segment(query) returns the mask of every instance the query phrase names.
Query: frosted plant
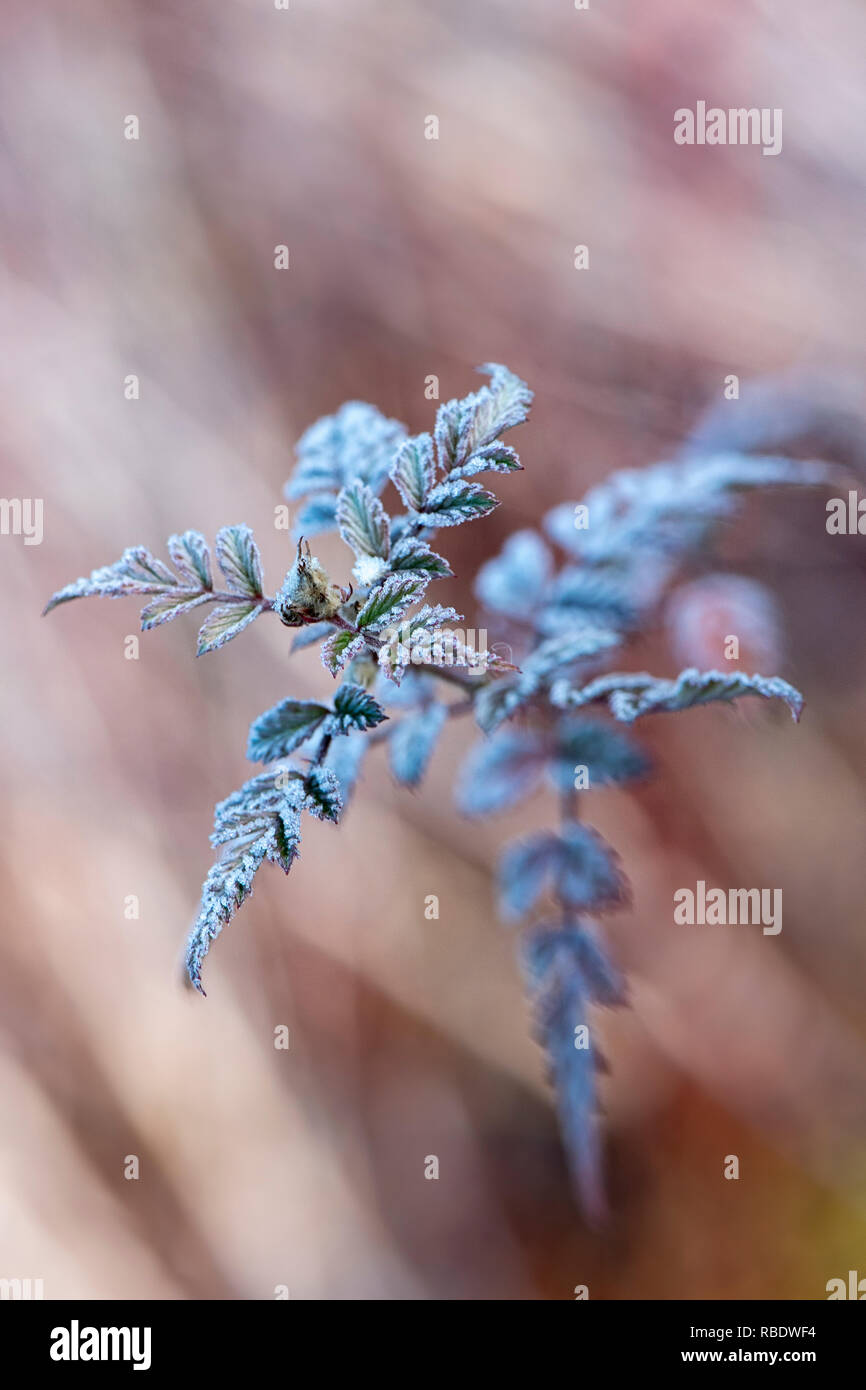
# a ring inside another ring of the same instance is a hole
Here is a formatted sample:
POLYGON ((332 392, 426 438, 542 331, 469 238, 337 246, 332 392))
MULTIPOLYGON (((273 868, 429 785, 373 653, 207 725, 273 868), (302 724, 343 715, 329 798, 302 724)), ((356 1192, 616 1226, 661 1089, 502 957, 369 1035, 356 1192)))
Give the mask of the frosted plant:
POLYGON ((459 774, 456 803, 467 816, 485 816, 512 806, 547 781, 558 796, 559 824, 504 847, 498 873, 502 917, 525 924, 522 957, 541 1042, 549 1056, 570 1170, 586 1215, 599 1220, 604 1210, 597 1093, 598 1057, 590 1024, 591 1008, 624 1003, 624 980, 606 949, 597 918, 628 901, 627 883, 614 850, 577 816, 587 788, 627 783, 648 773, 647 758, 624 727, 649 714, 749 696, 780 699, 798 719, 803 702, 799 692, 778 677, 688 669, 672 679, 602 669, 649 625, 689 561, 752 488, 831 481, 825 464, 718 452, 614 475, 577 504, 563 504, 546 517, 546 532, 565 557, 558 562, 540 533, 521 529, 478 572, 475 592, 487 612, 502 620, 518 658, 513 665, 466 642, 455 609, 425 601, 429 584, 453 575, 436 533, 484 517, 499 504, 477 476, 512 473, 523 466, 502 435, 527 420, 533 392, 502 365, 487 364, 488 385, 438 408, 434 432, 414 436, 367 404, 350 402, 303 434, 287 497, 301 500, 295 560, 274 597, 265 596, 258 548, 247 526, 225 527, 216 536, 215 554, 225 587, 215 588, 209 546, 197 531, 170 537, 167 547, 173 569, 141 546, 54 594, 45 611, 83 596, 144 596, 143 630, 211 604, 198 636, 198 654, 215 651, 267 612, 298 631, 292 649, 318 642, 325 670, 338 684, 330 700, 285 699, 253 721, 246 756, 265 768, 216 806, 212 845, 220 852, 206 878, 186 957, 189 980, 202 994, 202 966, 209 947, 245 900, 265 859, 288 872, 298 854, 303 814, 338 823, 372 743, 385 743, 394 777, 408 787, 419 784, 448 718, 471 713, 482 733, 459 774), (303 538, 335 527, 354 555, 351 575, 334 582, 303 538), (387 511, 380 497, 390 481, 402 507, 387 511))

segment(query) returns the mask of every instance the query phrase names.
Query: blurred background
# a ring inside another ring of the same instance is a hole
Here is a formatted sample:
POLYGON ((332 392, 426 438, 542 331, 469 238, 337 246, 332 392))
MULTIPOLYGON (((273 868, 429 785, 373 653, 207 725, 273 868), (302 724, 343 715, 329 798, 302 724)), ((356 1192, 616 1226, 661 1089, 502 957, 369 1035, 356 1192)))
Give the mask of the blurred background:
MULTIPOLYGON (((3 497, 44 498, 44 543, 0 537, 5 640, 0 722, 4 831, 0 845, 0 1277, 43 1278, 46 1298, 241 1298, 394 1299, 567 1299, 583 1283, 593 1298, 824 1298, 827 1279, 866 1269, 866 953, 862 881, 866 832, 866 551, 862 537, 826 535, 823 493, 754 499, 725 541, 725 564, 767 587, 769 611, 748 590, 712 587, 685 596, 640 655, 661 674, 718 659, 718 632, 741 631, 743 664, 783 674, 808 696, 801 726, 755 703, 646 723, 658 778, 634 794, 598 792, 589 817, 622 853, 635 904, 609 921, 610 942, 631 980, 632 1008, 604 1014, 610 1229, 589 1232, 570 1195, 542 1058, 533 1042, 511 935, 497 923, 490 875, 501 841, 551 818, 546 797, 470 831, 453 810, 451 780, 474 734, 455 720, 424 788, 399 792, 377 754, 341 830, 311 822, 290 880, 272 870, 209 957, 206 1001, 179 985, 179 958, 208 864, 212 804, 244 780, 247 723, 279 698, 328 690, 315 650, 289 658, 290 633, 265 619, 222 652, 195 661, 193 617, 142 637, 138 661, 123 655, 138 622, 135 600, 74 605, 40 621, 49 594, 138 542, 162 554, 170 532, 246 521, 256 529, 271 593, 289 565, 290 541, 273 523, 299 433, 348 398, 369 400, 417 432, 433 423, 424 378, 438 375, 442 400, 475 389, 477 362, 505 362, 537 391, 532 423, 513 436, 527 471, 499 482, 503 505, 488 522, 451 533, 446 551, 458 576, 435 593, 482 625, 466 579, 506 536, 620 467, 640 467, 679 450, 696 427, 711 444, 787 449, 866 471, 864 201, 866 197, 866 10, 853 0, 609 0, 578 12, 569 0, 292 0, 286 13, 267 0, 70 0, 38 6, 7 0, 0 20, 6 75, 0 100, 4 348, 0 362, 3 497), (671 893, 696 882, 783 887, 783 934, 674 927, 671 893), (672 112, 697 102, 784 109, 784 149, 676 147, 672 112), (728 1154, 740 1156, 740 1181, 722 1178, 728 1154), (589 246, 590 269, 574 270, 575 245, 589 246), (740 400, 723 399, 728 374, 740 376, 740 400), (440 896, 440 920, 424 920, 429 893, 440 896), (423 1179, 429 1154, 440 1158, 439 1182, 423 1179), (274 246, 285 244, 291 269, 274 269, 274 246), (277 1026, 290 1028, 290 1050, 274 1050, 277 1026), (123 397, 128 374, 140 377, 140 399, 123 397), (139 117, 140 139, 124 139, 126 116, 139 117), (123 1178, 128 1155, 140 1159, 139 1181, 123 1178)), ((329 540, 315 547, 329 564, 349 554, 329 540)))

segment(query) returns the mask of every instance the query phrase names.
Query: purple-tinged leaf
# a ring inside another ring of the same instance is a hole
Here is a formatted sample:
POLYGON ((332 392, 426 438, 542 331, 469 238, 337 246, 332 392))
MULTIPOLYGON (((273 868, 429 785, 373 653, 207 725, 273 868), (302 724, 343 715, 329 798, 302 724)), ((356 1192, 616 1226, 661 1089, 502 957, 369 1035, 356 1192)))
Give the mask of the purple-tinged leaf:
POLYGON ((366 484, 357 480, 341 491, 337 500, 336 517, 341 537, 353 550, 358 557, 365 556, 387 558, 390 547, 390 525, 389 518, 381 502, 366 484))
POLYGON ((499 500, 476 483, 462 480, 453 481, 447 479, 435 486, 428 495, 424 509, 416 518, 425 526, 435 528, 450 527, 485 516, 499 505, 499 500))
POLYGON ((143 631, 148 631, 187 612, 211 599, 211 594, 186 591, 172 591, 151 600, 141 611, 141 627, 143 631))
POLYGON ((204 537, 196 531, 189 530, 180 535, 175 534, 169 537, 167 547, 173 563, 185 584, 184 586, 197 591, 209 591, 213 588, 209 547, 204 537))
POLYGON ((435 553, 427 543, 411 537, 402 540, 392 547, 388 563, 392 572, 417 572, 433 578, 449 578, 454 574, 447 561, 441 556, 435 553))
POLYGON ((198 637, 197 656, 219 649, 250 625, 263 610, 258 602, 252 601, 248 603, 241 602, 219 605, 211 611, 199 631, 198 637))
POLYGON ((425 433, 408 439, 402 444, 396 455, 390 471, 390 475, 406 506, 416 512, 423 512, 427 497, 435 483, 435 466, 432 437, 425 433))
POLYGON ((426 586, 426 577, 399 574, 391 576, 372 592, 357 615, 356 626, 360 629, 374 633, 380 630, 385 623, 394 624, 422 594, 426 586))
POLYGON ((221 528, 217 534, 215 547, 218 563, 226 581, 227 588, 231 593, 252 598, 261 598, 263 578, 260 555, 251 530, 246 524, 221 528))
POLYGON ((620 721, 629 723, 648 713, 676 711, 718 701, 729 702, 746 695, 781 699, 786 703, 795 722, 799 720, 804 703, 802 694, 781 678, 747 674, 736 671, 725 673, 716 671, 704 672, 688 668, 674 680, 659 679, 646 673, 613 673, 599 677, 580 689, 571 687, 567 681, 557 682, 551 691, 551 703, 560 708, 580 707, 598 700, 607 700, 612 714, 620 721))
POLYGON ((363 651, 366 645, 364 637, 345 630, 338 630, 324 642, 321 651, 321 657, 324 667, 333 675, 344 668, 352 659, 363 651))
POLYGON ((513 448, 500 442, 496 442, 485 446, 474 452, 465 463, 450 471, 449 478, 453 480, 471 477, 483 472, 507 473, 524 470, 518 455, 513 448))

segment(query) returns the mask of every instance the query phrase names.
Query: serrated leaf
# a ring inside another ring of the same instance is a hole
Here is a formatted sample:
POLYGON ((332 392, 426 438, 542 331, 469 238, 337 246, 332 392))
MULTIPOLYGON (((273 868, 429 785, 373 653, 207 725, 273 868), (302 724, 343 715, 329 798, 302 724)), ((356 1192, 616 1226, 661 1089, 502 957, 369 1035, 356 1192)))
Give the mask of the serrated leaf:
POLYGON ((385 623, 393 624, 418 598, 426 586, 426 580, 420 577, 397 574, 390 577, 371 593, 357 616, 356 625, 359 629, 374 632, 385 623))
POLYGON ((256 602, 219 605, 211 611, 199 631, 197 649, 197 656, 219 649, 250 625, 262 611, 260 604, 256 602))
POLYGON ((464 419, 467 413, 463 401, 452 399, 438 407, 434 432, 439 466, 446 473, 455 465, 464 419))
POLYGON ((443 626, 446 622, 462 620, 453 608, 436 605, 426 605, 391 630, 390 640, 381 645, 378 654, 379 667, 389 679, 399 683, 401 672, 410 666, 462 667, 472 671, 485 671, 508 665, 498 653, 470 642, 464 641, 464 633, 459 629, 455 631, 443 626))
POLYGON ((600 911, 626 901, 627 888, 617 857, 596 832, 579 825, 567 823, 559 833, 542 832, 507 846, 501 858, 499 872, 501 912, 507 920, 515 920, 529 913, 546 890, 554 892, 559 901, 576 910, 600 911))
POLYGON ((540 643, 526 660, 518 676, 504 678, 480 692, 476 698, 475 715, 480 727, 487 733, 492 733, 505 721, 530 702, 550 685, 560 685, 564 691, 568 683, 557 679, 557 673, 618 644, 622 639, 621 635, 611 630, 587 626, 568 630, 540 643))
POLYGON ((515 450, 509 446, 498 441, 483 447, 472 453, 467 461, 459 467, 451 470, 449 477, 453 480, 470 477, 482 472, 508 473, 518 471, 522 471, 523 467, 515 450))
POLYGON ((211 867, 203 885, 199 914, 187 945, 186 964, 190 982, 204 995, 201 979, 203 960, 212 942, 233 917, 251 891, 255 874, 267 856, 270 848, 276 848, 277 833, 275 825, 269 825, 265 830, 253 832, 239 844, 239 852, 219 861, 211 867))
POLYGON ((782 679, 738 672, 722 673, 717 671, 703 672, 690 667, 672 681, 657 678, 645 673, 612 673, 598 678, 581 689, 574 689, 565 682, 551 690, 551 701, 559 708, 578 707, 600 700, 607 700, 611 711, 617 719, 629 723, 648 713, 676 711, 716 701, 730 702, 744 695, 781 699, 786 703, 795 722, 799 720, 804 703, 802 694, 782 679))
POLYGON ((560 968, 566 973, 577 972, 581 978, 584 991, 593 1003, 610 1007, 626 1003, 626 984, 622 974, 608 956, 596 931, 588 919, 581 919, 579 926, 567 923, 541 924, 525 932, 522 949, 523 961, 531 986, 538 988, 550 972, 560 968))
POLYGON ((504 431, 521 423, 527 418, 533 394, 520 378, 499 364, 486 364, 478 369, 491 377, 490 384, 460 401, 449 401, 437 413, 436 438, 440 465, 446 472, 461 468, 472 454, 495 442, 504 431))
POLYGON ((628 631, 638 625, 640 609, 621 581, 615 577, 588 567, 568 567, 557 576, 547 593, 545 605, 537 615, 537 625, 541 631, 552 635, 574 626, 598 626, 628 631))
POLYGON ((505 542, 499 555, 483 564, 477 574, 474 587, 476 595, 487 608, 493 611, 520 618, 536 616, 552 572, 552 555, 536 531, 526 529, 515 533, 505 542))
POLYGON ((360 731, 377 726, 388 717, 375 698, 362 686, 352 682, 344 682, 336 691, 333 704, 334 713, 329 720, 328 730, 341 734, 347 734, 354 729, 360 731))
POLYGON ((605 1068, 597 1047, 589 1007, 590 1002, 611 1006, 625 1003, 625 986, 621 975, 606 954, 589 923, 545 925, 526 933, 523 955, 528 984, 534 1000, 537 1037, 548 1058, 570 1172, 578 1198, 590 1220, 600 1224, 606 1213, 602 1177, 596 1076, 605 1068))
POLYGON ((319 419, 303 434, 297 445, 297 466, 286 488, 286 495, 291 499, 310 493, 338 493, 340 489, 356 479, 363 481, 378 495, 384 485, 394 454, 406 435, 406 428, 397 421, 388 419, 374 407, 363 402, 348 401, 335 414, 319 419))
POLYGON ((203 885, 199 913, 187 944, 186 963, 190 982, 203 995, 202 966, 210 946, 252 891, 255 874, 267 858, 287 871, 297 856, 300 834, 299 800, 301 795, 299 784, 291 780, 284 786, 271 774, 260 774, 216 807, 213 847, 226 846, 221 857, 210 869, 203 885))
POLYGON ((451 606, 435 604, 430 606, 425 604, 402 625, 400 634, 413 635, 422 631, 431 631, 441 628, 446 623, 456 621, 462 621, 462 616, 451 606))
POLYGON ((489 362, 477 369, 491 378, 489 386, 490 401, 485 400, 477 412, 473 427, 472 453, 491 443, 505 431, 525 422, 528 417, 534 394, 524 381, 503 365, 489 362))
MULTIPOLYGON (((413 633, 408 643, 412 662, 431 666, 438 669, 456 667, 475 672, 485 672, 491 669, 510 668, 510 664, 496 651, 475 645, 474 638, 466 643, 462 631, 437 628, 413 633)), ((383 656, 380 652, 380 665, 383 656)))
POLYGON ((570 629, 542 641, 523 664, 521 682, 524 693, 536 689, 540 683, 551 678, 555 673, 576 663, 621 644, 623 636, 615 630, 588 625, 583 627, 570 629))
POLYGON ((211 591, 213 586, 211 570, 210 551, 204 536, 193 530, 189 530, 179 535, 175 534, 169 537, 167 547, 172 560, 186 587, 198 591, 211 591))
POLYGON ((336 632, 324 642, 321 652, 321 657, 324 668, 334 675, 363 650, 366 644, 364 638, 348 631, 341 630, 336 632))
POLYGON ((562 827, 559 834, 559 846, 555 866, 555 891, 560 901, 575 910, 597 912, 627 901, 627 883, 621 871, 618 857, 609 845, 592 829, 570 822, 562 827))
POLYGON ((477 743, 471 750, 460 771, 456 793, 457 806, 465 815, 478 816, 499 812, 515 804, 536 790, 543 775, 547 750, 543 737, 532 731, 507 731, 477 743))
POLYGON ((214 830, 211 836, 211 843, 215 848, 236 839, 256 827, 264 827, 272 817, 282 818, 290 831, 303 803, 302 774, 296 769, 280 768, 259 773, 218 804, 215 809, 214 830))
POLYGON ((366 484, 357 480, 341 491, 337 501, 336 516, 340 535, 358 556, 372 556, 384 559, 388 557, 390 546, 390 521, 382 504, 366 484))
POLYGON ((647 775, 650 765, 644 753, 619 729, 601 721, 586 719, 570 720, 566 718, 560 720, 556 728, 555 742, 548 767, 548 775, 558 791, 566 791, 575 788, 575 768, 580 767, 586 769, 589 788, 606 785, 617 785, 647 775))
POLYGON ((499 505, 498 499, 477 484, 462 480, 452 481, 447 479, 435 486, 428 495, 424 509, 416 518, 425 526, 436 528, 453 526, 482 517, 499 505))
POLYGON ((263 579, 260 555, 251 530, 245 524, 221 528, 216 537, 215 547, 218 563, 225 578, 228 590, 235 594, 257 598, 262 597, 262 585, 263 579))
POLYGON ((250 728, 246 755, 249 760, 267 763, 286 757, 314 734, 330 713, 327 706, 310 701, 285 699, 255 719, 250 728))
POLYGON ((441 556, 435 553, 427 543, 414 538, 405 538, 392 547, 388 563, 392 572, 410 572, 424 574, 432 578, 449 578, 454 574, 447 561, 441 556))
POLYGON ((54 594, 42 612, 46 614, 58 606, 77 598, 94 596, 115 597, 158 594, 170 589, 179 587, 177 577, 144 547, 132 547, 125 550, 120 560, 111 565, 96 569, 87 577, 82 577, 54 594))
POLYGON ((681 556, 703 542, 714 525, 735 513, 741 492, 770 486, 830 484, 836 479, 835 471, 827 464, 777 457, 763 457, 729 453, 662 463, 640 470, 621 470, 593 489, 583 499, 589 523, 575 530, 574 504, 564 503, 545 518, 547 532, 571 553, 594 564, 617 564, 628 567, 651 552, 681 556))
POLYGON ((406 505, 416 512, 422 511, 427 497, 435 483, 435 466, 432 437, 426 433, 407 439, 402 445, 396 455, 390 471, 390 476, 406 505))
POLYGON ((507 921, 515 921, 526 915, 536 903, 552 876, 558 852, 558 841, 552 833, 544 832, 507 845, 501 855, 498 872, 501 914, 507 921))
POLYGON ((391 770, 398 782, 409 787, 416 787, 423 777, 440 734, 447 721, 448 715, 447 706, 440 702, 435 702, 403 718, 395 725, 388 740, 388 753, 391 770))
POLYGON ((210 600, 211 594, 185 591, 172 591, 154 599, 143 608, 141 614, 141 629, 147 631, 175 618, 210 600))
POLYGON ((305 798, 304 806, 307 811, 319 819, 335 822, 339 820, 343 807, 339 781, 336 775, 330 768, 323 766, 315 766, 310 769, 304 782, 305 798))
POLYGON ((602 1176, 602 1160, 597 1091, 597 1076, 603 1064, 596 1047, 581 977, 576 971, 554 968, 535 992, 535 1020, 537 1036, 546 1054, 555 1091, 561 1131, 570 1174, 576 1195, 587 1218, 594 1225, 601 1225, 605 1220, 607 1209, 602 1176), (579 1035, 588 1045, 576 1046, 579 1035))

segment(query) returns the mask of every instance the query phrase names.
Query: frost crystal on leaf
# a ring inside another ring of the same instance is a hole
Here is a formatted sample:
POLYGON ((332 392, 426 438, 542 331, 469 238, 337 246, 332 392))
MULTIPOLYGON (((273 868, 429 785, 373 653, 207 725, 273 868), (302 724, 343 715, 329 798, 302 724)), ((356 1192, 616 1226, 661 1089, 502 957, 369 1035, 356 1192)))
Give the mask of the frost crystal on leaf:
POLYGON ((418 516, 419 522, 428 527, 449 527, 482 517, 499 505, 497 498, 477 484, 461 480, 453 481, 449 479, 436 485, 427 496, 424 509, 418 516))
POLYGON ((356 623, 359 629, 375 634, 387 623, 392 625, 399 619, 424 591, 426 580, 423 576, 397 574, 391 576, 375 589, 357 615, 356 623))
POLYGON ((286 757, 314 734, 329 715, 329 707, 314 702, 286 699, 257 718, 250 727, 247 751, 248 759, 265 763, 286 757))
POLYGON ((203 624, 198 635, 197 656, 219 649, 236 636, 254 621, 262 611, 260 605, 254 602, 222 605, 212 610, 203 624))
POLYGON ((330 768, 313 766, 310 770, 304 783, 305 793, 305 809, 318 818, 335 822, 339 820, 342 809, 342 801, 340 785, 337 775, 330 768))
POLYGON ((337 631, 323 643, 321 654, 323 665, 333 676, 365 648, 365 640, 363 635, 356 635, 349 631, 337 631))
POLYGON ((510 645, 478 648, 454 607, 424 603, 428 583, 453 575, 434 533, 486 516, 499 502, 475 478, 494 473, 503 484, 523 466, 503 434, 527 420, 533 392, 501 364, 485 365, 486 385, 437 409, 434 433, 413 434, 369 405, 351 401, 303 433, 286 496, 300 500, 297 552, 273 601, 265 596, 258 549, 248 526, 225 526, 216 536, 215 555, 226 588, 214 588, 214 569, 205 537, 191 529, 168 538, 171 568, 141 545, 55 593, 45 611, 84 596, 143 597, 142 628, 154 628, 211 602, 199 634, 199 652, 215 651, 268 610, 297 632, 291 651, 319 641, 325 670, 346 677, 323 701, 284 698, 252 722, 247 757, 272 765, 216 806, 212 845, 221 853, 207 875, 187 954, 188 978, 199 991, 206 950, 249 895, 265 859, 288 871, 298 853, 302 813, 337 823, 372 744, 385 743, 392 773, 402 786, 417 787, 450 716, 471 713, 487 736, 471 749, 458 777, 457 803, 474 818, 508 810, 539 790, 558 801, 558 824, 505 846, 498 875, 502 916, 524 924, 522 956, 539 1039, 548 1056, 571 1177, 587 1216, 599 1221, 604 1213, 594 1009, 625 1002, 625 982, 607 952, 595 917, 629 901, 618 856, 580 816, 584 791, 646 776, 649 760, 623 725, 649 714, 753 696, 784 701, 796 720, 804 704, 801 694, 781 678, 688 668, 673 680, 633 671, 610 672, 611 654, 683 607, 681 579, 698 555, 705 561, 712 532, 735 515, 746 492, 768 487, 838 483, 836 471, 821 463, 716 451, 615 474, 576 503, 563 502, 543 523, 555 551, 532 529, 519 530, 477 572, 475 593, 510 645), (336 528, 353 553, 352 574, 333 580, 302 537, 336 528), (390 477, 403 509, 391 515, 380 498, 390 477))
POLYGON ((435 482, 435 465, 432 437, 428 434, 423 434, 409 439, 403 444, 397 454, 391 469, 390 475, 406 506, 417 512, 424 510, 425 502, 435 482))
POLYGON ((338 689, 334 698, 334 713, 330 718, 328 724, 329 731, 342 734, 346 734, 353 730, 360 731, 375 727, 388 717, 372 694, 361 686, 350 682, 345 682, 338 689))
POLYGON ((795 723, 799 719, 804 703, 803 696, 792 686, 780 678, 734 672, 724 673, 716 671, 702 673, 689 668, 672 681, 656 678, 645 673, 611 674, 599 677, 581 689, 572 689, 565 681, 551 692, 552 703, 562 708, 575 707, 606 699, 614 716, 624 722, 630 722, 647 713, 682 710, 694 706, 718 701, 731 702, 744 695, 781 699, 787 704, 795 723))
POLYGON ((417 572, 429 575, 432 578, 446 578, 451 576, 453 572, 445 559, 431 550, 428 543, 412 538, 400 541, 392 547, 389 559, 390 568, 394 572, 417 572))
POLYGON ((45 607, 44 613, 75 598, 97 596, 107 597, 152 596, 141 612, 141 630, 149 631, 207 602, 216 601, 220 605, 212 610, 199 632, 197 655, 219 648, 249 625, 268 604, 262 593, 259 553, 248 527, 240 526, 224 528, 217 536, 216 550, 229 590, 225 593, 214 592, 209 549, 203 536, 193 530, 169 538, 168 549, 178 575, 143 547, 129 548, 116 564, 96 570, 56 593, 45 607))
POLYGON ((190 530, 180 535, 173 535, 168 538, 167 547, 173 563, 183 581, 188 581, 188 587, 194 590, 210 591, 213 587, 211 571, 210 552, 204 537, 196 531, 190 530))
POLYGON ((223 854, 211 868, 203 885, 199 913, 188 942, 186 960, 188 975, 193 986, 202 993, 202 965, 210 946, 252 891, 255 874, 266 859, 278 864, 287 873, 297 856, 300 837, 300 810, 303 794, 301 782, 290 778, 283 786, 280 774, 264 773, 251 780, 216 807, 212 843, 215 848, 225 846, 223 854))
POLYGON ((246 526, 225 527, 217 533, 215 546, 218 563, 225 577, 228 590, 233 593, 254 598, 262 598, 262 570, 259 552, 250 528, 246 526))
POLYGON ((379 500, 364 482, 356 481, 342 490, 338 498, 336 512, 338 527, 343 540, 353 549, 356 555, 386 559, 390 548, 390 525, 388 516, 379 500))

